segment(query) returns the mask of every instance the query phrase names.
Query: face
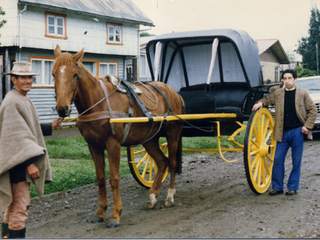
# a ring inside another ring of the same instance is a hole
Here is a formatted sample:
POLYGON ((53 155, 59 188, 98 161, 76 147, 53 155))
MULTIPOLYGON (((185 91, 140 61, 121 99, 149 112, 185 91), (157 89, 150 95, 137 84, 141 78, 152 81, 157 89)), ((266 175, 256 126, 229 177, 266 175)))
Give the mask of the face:
POLYGON ((32 86, 33 80, 33 76, 17 76, 17 78, 14 76, 12 76, 11 79, 14 84, 15 89, 16 89, 21 92, 24 96, 26 96, 28 91, 30 91, 32 86))
POLYGON ((288 90, 293 89, 296 82, 297 82, 297 78, 294 78, 292 74, 290 73, 286 73, 283 75, 283 79, 282 80, 285 86, 288 90))

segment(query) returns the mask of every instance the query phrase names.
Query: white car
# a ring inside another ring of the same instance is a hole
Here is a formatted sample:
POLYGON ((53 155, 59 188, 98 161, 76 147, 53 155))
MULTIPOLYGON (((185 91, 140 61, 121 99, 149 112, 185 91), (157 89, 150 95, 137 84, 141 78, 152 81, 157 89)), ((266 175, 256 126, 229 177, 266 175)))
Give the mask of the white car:
POLYGON ((316 105, 318 114, 316 119, 314 128, 312 130, 313 133, 320 132, 320 76, 312 76, 310 77, 298 78, 298 80, 295 85, 300 88, 306 89, 309 93, 315 104, 316 105))

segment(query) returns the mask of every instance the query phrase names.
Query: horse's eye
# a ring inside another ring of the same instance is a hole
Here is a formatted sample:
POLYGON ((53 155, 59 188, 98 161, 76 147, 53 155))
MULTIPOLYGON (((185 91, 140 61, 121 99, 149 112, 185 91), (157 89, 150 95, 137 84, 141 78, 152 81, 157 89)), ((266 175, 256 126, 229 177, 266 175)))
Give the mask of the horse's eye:
POLYGON ((74 73, 74 78, 78 77, 77 76, 77 72, 75 75, 74 73))

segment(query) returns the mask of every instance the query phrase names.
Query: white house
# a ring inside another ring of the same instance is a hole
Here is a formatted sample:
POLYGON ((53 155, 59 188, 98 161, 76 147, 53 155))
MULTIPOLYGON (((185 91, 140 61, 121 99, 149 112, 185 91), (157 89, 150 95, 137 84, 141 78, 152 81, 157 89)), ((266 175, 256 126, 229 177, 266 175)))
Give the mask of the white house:
MULTIPOLYGON (((10 72, 13 61, 24 61, 31 62, 34 71, 40 74, 36 78, 32 89, 28 94, 38 109, 41 122, 49 122, 57 116, 56 112, 52 109, 55 105, 53 82, 51 71, 54 61, 54 50, 57 44, 60 46, 61 50, 75 53, 84 48, 85 53, 82 62, 91 72, 100 77, 110 73, 122 79, 126 78, 126 59, 139 56, 139 44, 140 26, 154 26, 152 21, 130 0, 0 0, 0 5, 6 13, 2 18, 8 21, 1 29, 0 48, 0 72, 10 72)), ((0 84, 0 102, 11 87, 10 76, 2 77, 0 84)))

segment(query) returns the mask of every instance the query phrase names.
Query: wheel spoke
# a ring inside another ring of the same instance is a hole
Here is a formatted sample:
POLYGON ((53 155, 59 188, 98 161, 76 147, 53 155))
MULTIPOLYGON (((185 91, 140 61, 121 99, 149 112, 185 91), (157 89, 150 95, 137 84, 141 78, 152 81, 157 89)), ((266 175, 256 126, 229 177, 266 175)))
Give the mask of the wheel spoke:
POLYGON ((144 169, 141 175, 144 179, 145 178, 146 172, 147 172, 150 161, 150 157, 148 154, 146 165, 145 163, 144 169))

